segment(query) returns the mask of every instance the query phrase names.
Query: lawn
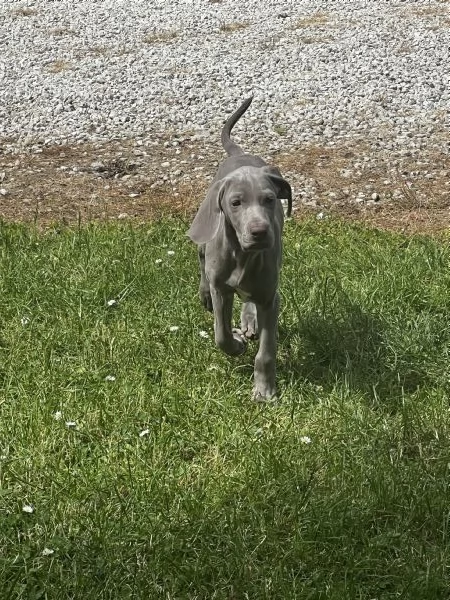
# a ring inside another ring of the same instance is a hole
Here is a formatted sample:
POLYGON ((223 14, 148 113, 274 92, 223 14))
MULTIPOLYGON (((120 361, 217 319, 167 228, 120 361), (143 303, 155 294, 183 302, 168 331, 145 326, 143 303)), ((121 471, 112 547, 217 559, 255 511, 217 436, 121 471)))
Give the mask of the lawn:
POLYGON ((263 405, 251 401, 253 342, 244 357, 231 359, 214 347, 211 315, 203 311, 197 297, 198 274, 195 248, 185 236, 187 224, 175 219, 142 226, 104 225, 39 230, 23 225, 0 224, 0 589, 1 599, 151 599, 178 600, 299 599, 364 600, 449 598, 450 438, 449 388, 450 310, 450 251, 448 238, 408 237, 329 220, 286 223, 278 359, 279 403, 263 405))

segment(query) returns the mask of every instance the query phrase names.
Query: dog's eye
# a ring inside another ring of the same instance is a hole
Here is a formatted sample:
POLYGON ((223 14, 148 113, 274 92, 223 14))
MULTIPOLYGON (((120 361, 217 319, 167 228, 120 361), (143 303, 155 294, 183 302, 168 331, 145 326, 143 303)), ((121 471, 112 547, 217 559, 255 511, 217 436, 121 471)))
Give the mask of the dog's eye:
POLYGON ((265 203, 267 204, 271 204, 275 201, 275 197, 273 196, 266 196, 264 199, 265 203))
POLYGON ((235 198, 231 203, 233 207, 236 207, 241 205, 241 200, 236 198, 235 198))

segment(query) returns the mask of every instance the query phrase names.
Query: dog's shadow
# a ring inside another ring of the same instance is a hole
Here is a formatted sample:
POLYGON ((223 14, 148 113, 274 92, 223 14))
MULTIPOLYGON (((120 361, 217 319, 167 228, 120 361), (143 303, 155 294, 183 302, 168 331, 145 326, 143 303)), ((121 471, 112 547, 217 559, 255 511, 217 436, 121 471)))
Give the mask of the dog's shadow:
POLYGON ((277 366, 279 375, 287 381, 306 381, 319 385, 326 390, 332 389, 341 381, 351 390, 361 392, 379 400, 397 398, 404 392, 411 392, 418 388, 426 379, 426 374, 421 372, 420 365, 403 363, 392 369, 392 354, 396 350, 388 347, 384 328, 385 324, 376 316, 364 313, 358 306, 352 304, 336 315, 324 315, 312 312, 300 315, 297 321, 286 323, 281 319, 279 326, 279 348, 277 366))

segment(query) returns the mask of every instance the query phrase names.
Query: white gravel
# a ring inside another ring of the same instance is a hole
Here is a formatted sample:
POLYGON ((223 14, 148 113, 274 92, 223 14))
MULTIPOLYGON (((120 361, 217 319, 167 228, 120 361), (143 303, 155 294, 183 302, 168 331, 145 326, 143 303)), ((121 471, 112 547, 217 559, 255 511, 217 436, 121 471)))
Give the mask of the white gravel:
POLYGON ((5 151, 26 147, 128 138, 145 140, 190 132, 216 143, 223 119, 251 92, 256 96, 248 114, 235 130, 251 151, 263 147, 269 151, 312 143, 331 145, 351 140, 364 140, 375 150, 418 152, 429 147, 442 152, 448 148, 450 37, 450 3, 442 1, 272 0, 147 0, 88 0, 41 0, 22 2, 2 0, 0 8, 0 133, 5 151))

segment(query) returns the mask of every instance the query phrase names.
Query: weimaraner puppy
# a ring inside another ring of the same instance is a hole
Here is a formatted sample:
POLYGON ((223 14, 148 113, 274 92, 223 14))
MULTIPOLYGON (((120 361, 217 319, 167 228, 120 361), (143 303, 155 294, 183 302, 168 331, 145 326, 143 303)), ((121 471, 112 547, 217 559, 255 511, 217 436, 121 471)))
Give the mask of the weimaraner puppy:
POLYGON ((232 114, 223 127, 221 140, 228 157, 220 165, 217 173, 188 231, 188 235, 199 247, 200 273, 200 298, 205 308, 214 312, 215 342, 228 355, 239 355, 245 351, 247 339, 259 337, 259 347, 254 364, 254 399, 263 401, 272 398, 276 393, 275 381, 276 365, 277 323, 279 308, 278 282, 282 258, 282 232, 284 219, 281 199, 288 199, 287 215, 291 215, 292 203, 291 188, 278 169, 267 165, 260 157, 244 153, 240 147, 230 139, 231 130, 250 105, 254 98, 250 97, 232 114), (243 301, 240 330, 232 329, 232 308, 235 291, 243 301))

